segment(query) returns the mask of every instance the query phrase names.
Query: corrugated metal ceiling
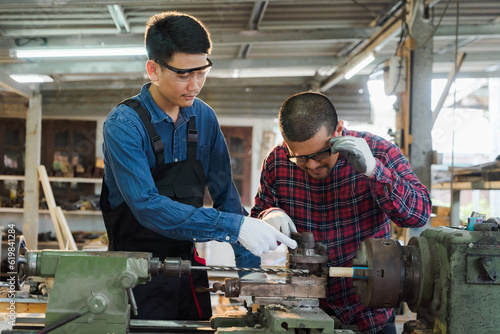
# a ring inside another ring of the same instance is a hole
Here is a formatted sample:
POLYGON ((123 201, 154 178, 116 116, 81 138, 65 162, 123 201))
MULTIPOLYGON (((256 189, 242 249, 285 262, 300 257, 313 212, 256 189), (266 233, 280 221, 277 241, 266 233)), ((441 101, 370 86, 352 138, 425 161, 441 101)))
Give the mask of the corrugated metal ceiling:
MULTIPOLYGON (((248 94, 248 90, 262 94, 261 89, 267 94, 275 94, 281 101, 283 92, 308 89, 345 61, 354 50, 371 36, 407 2, 386 0, 285 1, 277 0, 221 0, 109 1, 69 0, 53 1, 25 0, 21 2, 0 1, 0 71, 6 74, 32 73, 47 74, 54 77, 55 83, 41 85, 42 92, 75 90, 75 84, 87 82, 89 87, 103 88, 119 81, 122 86, 131 88, 146 80, 144 68, 145 56, 123 57, 111 60, 106 58, 84 59, 17 59, 11 56, 13 50, 40 47, 82 47, 139 46, 143 44, 144 26, 150 16, 163 11, 174 10, 191 14, 204 21, 211 31, 214 43, 212 58, 214 65, 203 92, 224 113, 231 109, 231 103, 222 106, 224 93, 231 94, 231 99, 246 101, 250 97, 256 99, 260 96, 248 94), (123 12, 130 32, 119 31, 108 9, 107 5, 118 5, 123 12), (216 85, 210 83, 217 80, 216 85)), ((453 66, 455 42, 459 44, 459 51, 468 53, 459 75, 477 77, 500 76, 500 2, 496 0, 459 0, 458 7, 459 37, 455 36, 457 17, 457 2, 453 0, 422 0, 429 8, 430 22, 437 26, 441 15, 445 13, 434 36, 434 71, 436 76, 444 77, 453 66)), ((365 107, 366 96, 360 100, 358 91, 364 84, 348 83, 351 90, 342 88, 348 82, 344 81, 325 92, 333 96, 349 95, 352 102, 343 104, 352 114, 364 119, 370 114, 369 107, 363 116, 356 111, 365 107)), ((377 52, 376 60, 356 77, 363 82, 375 66, 382 63, 396 52, 399 34, 391 36, 384 47, 377 52)), ((259 104, 255 115, 275 115, 278 102, 265 99, 269 104, 259 104)))

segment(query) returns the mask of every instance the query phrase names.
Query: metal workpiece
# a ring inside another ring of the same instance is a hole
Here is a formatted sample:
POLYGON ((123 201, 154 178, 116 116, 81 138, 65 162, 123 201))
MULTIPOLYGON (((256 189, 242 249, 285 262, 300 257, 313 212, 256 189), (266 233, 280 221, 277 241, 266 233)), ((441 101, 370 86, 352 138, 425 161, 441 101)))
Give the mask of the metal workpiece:
POLYGON ((326 247, 322 244, 318 242, 315 242, 313 233, 309 232, 305 232, 303 233, 292 233, 292 239, 296 240, 298 244, 297 249, 289 249, 288 258, 288 267, 292 270, 298 270, 300 269, 308 271, 310 275, 321 276, 327 276, 327 267, 328 257, 326 253, 326 247))
POLYGON ((403 246, 396 241, 385 239, 368 239, 363 242, 353 262, 354 265, 367 265, 374 273, 366 279, 355 279, 354 283, 361 302, 369 307, 394 307, 403 301, 407 303, 410 310, 417 313, 417 320, 409 323, 408 328, 426 328, 425 333, 434 333, 447 334, 464 333, 487 334, 497 332, 500 325, 500 318, 488 316, 496 305, 500 305, 500 280, 498 274, 500 270, 500 232, 491 230, 479 231, 469 231, 457 228, 443 227, 436 227, 425 230, 420 236, 411 238, 407 246, 403 246))
POLYGON ((322 277, 310 277, 306 278, 298 277, 292 277, 289 281, 283 282, 270 280, 266 281, 247 281, 236 278, 227 278, 221 288, 225 295, 225 297, 234 297, 245 296, 262 297, 299 298, 326 298, 326 291, 325 286, 326 282, 326 278, 322 277))
POLYGON ((183 260, 180 258, 166 258, 161 265, 159 271, 161 273, 165 276, 176 276, 181 277, 181 275, 189 275, 191 271, 191 262, 188 260, 183 260))

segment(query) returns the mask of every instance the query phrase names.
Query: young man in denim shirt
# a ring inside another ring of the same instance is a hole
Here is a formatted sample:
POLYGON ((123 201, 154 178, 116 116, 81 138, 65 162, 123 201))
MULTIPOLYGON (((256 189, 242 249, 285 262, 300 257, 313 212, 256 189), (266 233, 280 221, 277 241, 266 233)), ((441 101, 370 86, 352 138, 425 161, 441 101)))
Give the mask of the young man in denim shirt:
MULTIPOLYGON (((167 12, 153 16, 147 24, 145 42, 148 58, 146 67, 150 80, 137 95, 115 107, 108 116, 103 126, 105 174, 100 202, 110 242, 110 250, 150 252, 161 260, 167 257, 180 257, 196 265, 205 264, 197 255, 194 243, 214 240, 228 242, 234 247, 237 266, 255 267, 260 265, 260 255, 277 247, 278 240, 295 249, 296 243, 263 221, 248 217, 232 179, 229 153, 214 111, 197 97, 205 82, 206 76, 212 65, 208 57, 211 50, 211 41, 209 33, 202 22, 189 15, 173 12, 167 12), (213 208, 202 208, 206 186, 213 201, 213 208)), ((193 271, 191 277, 155 277, 145 285, 138 285, 134 290, 140 319, 189 320, 208 319, 211 315, 209 292, 195 293, 196 286, 209 287, 206 271, 193 271)))

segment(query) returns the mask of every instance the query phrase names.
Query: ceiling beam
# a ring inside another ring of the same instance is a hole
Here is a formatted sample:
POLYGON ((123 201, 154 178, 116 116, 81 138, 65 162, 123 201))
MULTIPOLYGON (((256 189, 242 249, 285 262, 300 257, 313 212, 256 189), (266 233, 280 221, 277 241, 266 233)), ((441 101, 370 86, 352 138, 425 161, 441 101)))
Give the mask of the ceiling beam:
POLYGON ((401 31, 402 19, 405 14, 401 9, 399 13, 390 19, 371 37, 358 49, 353 54, 349 55, 348 59, 342 64, 327 78, 320 85, 319 90, 323 92, 329 89, 343 79, 347 72, 362 61, 369 53, 376 52, 384 46, 395 35, 401 31))
POLYGON ((5 73, 5 72, 0 70, 0 86, 4 87, 6 89, 29 99, 33 98, 34 94, 33 90, 28 86, 24 84, 19 83, 11 78, 10 78, 9 74, 5 73))
MULTIPOLYGON (((313 41, 335 41, 350 42, 369 38, 381 29, 373 26, 372 28, 351 28, 311 29, 307 31, 295 29, 267 30, 255 31, 245 30, 237 32, 213 32, 211 37, 215 47, 222 45, 240 45, 260 43, 269 43, 313 41)), ((130 27, 131 34, 118 34, 116 28, 100 28, 92 29, 88 28, 62 29, 45 29, 44 28, 9 29, 2 32, 3 44, 7 43, 7 38, 19 38, 23 37, 30 38, 47 38, 48 44, 52 47, 90 46, 101 45, 109 47, 120 45, 134 46, 143 45, 144 41, 144 28, 130 27)), ((486 24, 482 25, 460 25, 459 32, 460 37, 480 35, 493 37, 500 36, 500 24, 486 24)), ((441 25, 434 34, 434 38, 449 38, 455 36, 455 27, 441 25)), ((29 44, 30 47, 37 47, 36 42, 29 44)), ((0 22, 2 22, 2 15, 0 15, 0 22)))
MULTIPOLYGON (((67 5, 110 5, 114 4, 123 5, 137 5, 139 2, 143 7, 150 5, 155 6, 159 5, 159 0, 144 0, 140 1, 134 0, 98 0, 100 1, 92 0, 57 0, 53 1, 47 2, 46 6, 60 5, 58 6, 67 5)), ((210 4, 220 4, 229 5, 232 3, 239 3, 258 2, 262 0, 203 0, 203 2, 210 4)), ((170 6, 186 4, 199 3, 199 0, 162 0, 161 5, 165 7, 170 6)), ((0 0, 0 4, 5 8, 14 7, 19 7, 19 3, 13 2, 9 0, 0 0)), ((23 0, 22 5, 35 5, 41 7, 43 3, 38 0, 23 0)), ((302 2, 305 0, 267 0, 270 2, 302 2)))
MULTIPOLYGON (((103 75, 114 73, 120 73, 134 75, 145 74, 145 66, 146 58, 138 60, 132 60, 114 61, 110 60, 96 61, 67 62, 57 61, 45 61, 41 63, 34 63, 24 62, 0 64, 0 69, 9 74, 18 74, 22 73, 55 75, 72 74, 79 75, 92 74, 103 75)), ((345 62, 346 57, 334 58, 327 56, 322 56, 318 57, 277 58, 239 59, 213 59, 214 67, 209 74, 213 77, 220 76, 223 71, 231 71, 236 69, 243 70, 292 68, 315 69, 325 66, 338 66, 345 62)), ((477 54, 469 53, 467 57, 466 63, 498 61, 498 53, 485 53, 477 54)), ((450 54, 435 54, 433 57, 433 64, 454 63, 454 56, 451 52, 450 54)), ((376 55, 374 63, 380 63, 387 59, 388 55, 376 55)))
MULTIPOLYGON (((41 63, 9 63, 0 65, 0 69, 12 74, 22 73, 39 74, 78 74, 99 73, 103 74, 108 73, 145 73, 145 67, 146 57, 142 60, 127 60, 119 61, 115 60, 95 61, 66 62, 60 61, 45 61, 41 63)), ((245 69, 303 67, 337 66, 345 59, 341 58, 338 59, 326 56, 321 57, 266 58, 250 59, 217 59, 213 60, 214 65, 211 74, 215 74, 221 70, 232 70, 236 69, 245 70, 245 69)))

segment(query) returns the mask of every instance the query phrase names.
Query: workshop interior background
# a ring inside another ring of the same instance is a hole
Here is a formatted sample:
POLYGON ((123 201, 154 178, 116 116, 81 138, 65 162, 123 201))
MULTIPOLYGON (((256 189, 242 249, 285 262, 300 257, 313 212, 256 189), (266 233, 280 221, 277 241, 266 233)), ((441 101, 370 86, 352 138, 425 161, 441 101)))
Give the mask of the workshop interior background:
MULTIPOLYGON (((37 240, 38 249, 58 247, 51 213, 43 189, 29 211, 25 203, 25 187, 39 184, 25 172, 37 158, 45 166, 56 203, 61 209, 79 249, 105 249, 104 228, 98 202, 103 171, 102 142, 102 124, 110 109, 125 98, 135 95, 147 80, 143 42, 144 25, 150 16, 170 9, 194 15, 207 24, 213 39, 212 67, 200 97, 216 111, 230 150, 234 179, 245 206, 250 208, 257 189, 261 164, 266 153, 281 140, 277 126, 277 112, 284 99, 294 93, 307 90, 321 91, 330 97, 348 129, 366 130, 392 140, 401 147, 424 184, 430 188, 436 215, 428 225, 455 225, 464 223, 473 210, 492 218, 500 216, 499 130, 500 123, 500 3, 496 0, 437 0, 403 1, 381 0, 299 1, 294 0, 158 1, 101 1, 79 0, 44 3, 36 0, 0 1, 0 224, 5 227, 12 223, 21 234, 35 209, 37 240), (458 220, 451 221, 453 183, 462 184, 458 220), (344 76, 367 58, 372 61, 348 80, 344 76), (27 54, 23 51, 56 50, 56 56, 27 54), (125 52, 129 54, 98 55, 102 50, 125 52), (62 57, 66 49, 76 49, 77 55, 62 57), (38 152, 27 152, 32 147, 38 148, 38 152)), ((228 245, 213 242, 199 246, 209 265, 234 264, 228 245)), ((265 265, 280 265, 285 257, 283 250, 265 257, 265 265)), ((5 260, 5 239, 2 256, 5 260)))

